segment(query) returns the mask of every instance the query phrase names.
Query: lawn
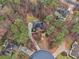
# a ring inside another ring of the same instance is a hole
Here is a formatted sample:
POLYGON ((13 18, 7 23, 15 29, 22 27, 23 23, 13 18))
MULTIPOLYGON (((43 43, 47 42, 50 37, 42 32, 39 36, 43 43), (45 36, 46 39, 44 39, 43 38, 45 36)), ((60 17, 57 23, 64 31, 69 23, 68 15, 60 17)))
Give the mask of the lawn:
POLYGON ((10 59, 10 56, 0 56, 0 59, 10 59))
POLYGON ((59 59, 72 59, 72 58, 68 56, 69 57, 60 55, 56 58, 59 59))
POLYGON ((11 55, 13 56, 7 55, 9 56, 0 56, 0 59, 15 59, 15 54, 11 55))
POLYGON ((3 20, 4 20, 4 16, 0 16, 0 21, 3 20))

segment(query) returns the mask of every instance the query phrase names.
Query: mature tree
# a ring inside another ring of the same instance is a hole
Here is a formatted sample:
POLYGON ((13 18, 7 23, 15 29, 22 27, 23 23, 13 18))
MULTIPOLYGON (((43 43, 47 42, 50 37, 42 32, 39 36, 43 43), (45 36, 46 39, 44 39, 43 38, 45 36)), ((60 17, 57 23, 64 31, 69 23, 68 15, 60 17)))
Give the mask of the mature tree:
POLYGON ((77 23, 76 23, 73 25, 72 32, 77 33, 79 33, 79 22, 77 23))
POLYGON ((15 20, 17 21, 13 22, 15 23, 11 25, 11 30, 13 34, 14 40, 18 42, 19 43, 25 43, 23 42, 27 41, 28 37, 28 33, 27 26, 26 27, 22 20, 18 19, 15 20))
POLYGON ((49 35, 55 31, 55 27, 53 26, 49 27, 46 31, 46 34, 49 35))
POLYGON ((1 15, 0 18, 0 22, 2 19, 3 21, 5 17, 1 15))
POLYGON ((44 3, 44 5, 56 6, 58 6, 58 0, 41 0, 42 3, 44 3))
POLYGON ((65 37, 69 32, 67 28, 66 27, 62 27, 62 29, 60 33, 56 36, 55 41, 56 43, 57 41, 57 44, 61 43, 64 39, 65 37))
POLYGON ((73 21, 75 22, 79 21, 79 11, 76 11, 73 16, 73 21))
POLYGON ((44 21, 49 22, 52 20, 53 16, 51 15, 47 15, 44 19, 44 21))

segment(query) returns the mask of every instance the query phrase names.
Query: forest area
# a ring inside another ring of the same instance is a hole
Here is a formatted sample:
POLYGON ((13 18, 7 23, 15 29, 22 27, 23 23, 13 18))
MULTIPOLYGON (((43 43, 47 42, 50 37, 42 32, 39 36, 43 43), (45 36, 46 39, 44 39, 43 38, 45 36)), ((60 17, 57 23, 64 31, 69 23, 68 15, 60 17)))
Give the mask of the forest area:
MULTIPOLYGON (((65 48, 70 49, 74 41, 77 41, 79 45, 79 10, 75 10, 74 8, 72 16, 69 10, 68 12, 68 6, 67 6, 63 4, 62 4, 60 0, 0 0, 0 59, 28 59, 29 57, 29 56, 18 49, 21 46, 26 47, 30 50, 32 51, 36 51, 39 49, 35 48, 38 46, 34 46, 35 44, 33 40, 31 40, 31 36, 32 34, 33 38, 40 48, 41 49, 49 50, 51 53, 55 52, 55 50, 63 43, 61 42, 66 42, 67 47, 65 48), (33 24, 32 31, 31 29, 32 33, 29 37, 29 28, 32 26, 27 26, 31 23, 33 24), (10 47, 11 46, 12 49, 9 50, 10 47), (6 45, 11 45, 9 46, 9 47, 6 45), (13 48, 14 46, 14 50, 13 48), (9 52, 6 52, 7 51, 9 52)), ((72 57, 68 56, 69 57, 65 56, 62 55, 62 54, 58 56, 57 59, 64 59, 64 58, 68 59, 72 59, 72 57)))

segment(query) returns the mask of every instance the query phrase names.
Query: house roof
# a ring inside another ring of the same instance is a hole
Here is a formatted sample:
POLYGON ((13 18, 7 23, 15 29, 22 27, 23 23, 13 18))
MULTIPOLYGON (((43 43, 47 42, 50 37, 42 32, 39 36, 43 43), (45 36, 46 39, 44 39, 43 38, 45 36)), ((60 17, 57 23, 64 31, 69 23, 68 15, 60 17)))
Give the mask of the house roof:
POLYGON ((74 8, 79 10, 79 3, 74 5, 75 7, 74 8))
POLYGON ((72 46, 72 48, 70 52, 70 56, 72 56, 74 58, 78 58, 79 56, 79 46, 77 42, 74 42, 72 46))
POLYGON ((31 28, 37 30, 37 28, 43 29, 44 27, 43 22, 39 21, 35 21, 34 23, 33 21, 33 28, 31 28))
POLYGON ((65 18, 69 13, 69 12, 66 8, 62 7, 58 8, 57 7, 57 11, 56 16, 65 18))
POLYGON ((63 0, 66 2, 70 4, 74 4, 74 1, 76 0, 63 0))
POLYGON ((74 0, 63 0, 66 2, 70 4, 74 5, 74 8, 79 9, 79 2, 77 2, 74 0))
POLYGON ((48 51, 40 50, 38 51, 37 51, 29 58, 32 59, 54 59, 54 56, 50 53, 48 51))

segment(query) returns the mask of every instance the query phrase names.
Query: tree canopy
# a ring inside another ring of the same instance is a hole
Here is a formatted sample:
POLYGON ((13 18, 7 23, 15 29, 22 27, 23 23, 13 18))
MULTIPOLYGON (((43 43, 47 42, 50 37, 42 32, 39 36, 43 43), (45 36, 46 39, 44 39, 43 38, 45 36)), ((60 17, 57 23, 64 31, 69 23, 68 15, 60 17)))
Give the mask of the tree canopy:
POLYGON ((28 36, 28 32, 27 28, 23 22, 22 20, 18 19, 15 20, 17 21, 13 22, 15 23, 11 25, 11 30, 13 34, 14 38, 14 41, 15 39, 18 43, 22 43, 26 40, 27 42, 28 36))
POLYGON ((79 23, 77 23, 73 25, 72 32, 77 33, 79 33, 79 23))

